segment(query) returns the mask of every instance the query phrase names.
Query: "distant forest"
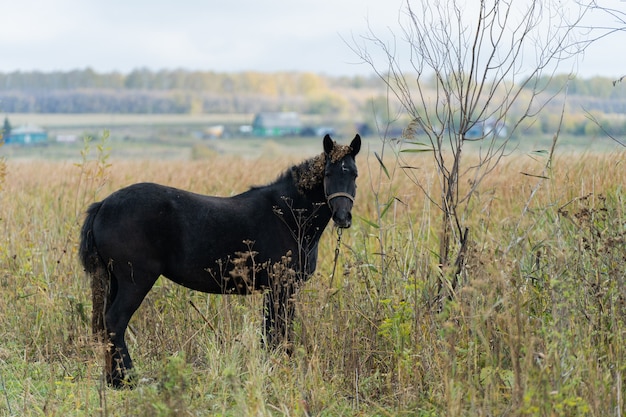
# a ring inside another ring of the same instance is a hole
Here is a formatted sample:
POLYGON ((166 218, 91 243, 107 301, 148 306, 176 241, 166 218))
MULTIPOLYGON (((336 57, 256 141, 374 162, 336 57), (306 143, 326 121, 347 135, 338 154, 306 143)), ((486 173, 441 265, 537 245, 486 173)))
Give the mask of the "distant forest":
POLYGON ((178 70, 151 71, 143 69, 124 74, 116 72, 108 73, 97 73, 90 69, 65 72, 22 72, 0 73, 0 112, 76 113, 150 113, 154 114, 213 113, 253 113, 261 111, 279 111, 287 109, 309 114, 335 114, 351 104, 348 100, 336 92, 361 89, 380 90, 384 84, 376 77, 330 77, 309 73, 264 73, 256 72, 224 73, 178 70))
MULTIPOLYGON (((329 118, 350 118, 372 123, 380 122, 380 115, 372 115, 374 106, 385 107, 389 95, 384 82, 377 76, 352 76, 338 77, 302 72, 253 72, 221 73, 208 71, 170 70, 153 71, 146 69, 139 69, 126 74, 117 72, 99 73, 89 69, 62 72, 22 72, 0 73, 0 113, 92 113, 123 114, 196 114, 207 113, 220 114, 243 113, 249 114, 265 111, 294 111, 304 114, 325 116, 329 118)), ((568 82, 568 105, 564 119, 564 130, 573 134, 585 135, 597 132, 599 120, 605 129, 614 134, 626 134, 626 85, 604 77, 586 79, 574 78, 568 82)), ((559 122, 560 108, 547 107, 525 129, 531 133, 552 133, 559 122)), ((547 93, 560 91, 568 77, 564 75, 538 80, 547 93)), ((421 88, 433 87, 421 84, 421 88)))

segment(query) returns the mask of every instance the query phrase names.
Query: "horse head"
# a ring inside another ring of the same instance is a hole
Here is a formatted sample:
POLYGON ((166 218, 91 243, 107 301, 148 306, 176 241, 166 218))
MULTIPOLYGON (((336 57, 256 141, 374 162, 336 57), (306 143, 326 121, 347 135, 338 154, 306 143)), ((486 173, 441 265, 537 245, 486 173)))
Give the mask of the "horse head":
POLYGON ((332 213, 332 218, 335 224, 341 228, 350 228, 352 217, 351 212, 356 192, 356 180, 358 173, 355 158, 359 151, 361 146, 361 137, 357 134, 348 147, 336 144, 327 134, 323 141, 325 156, 324 187, 327 203, 332 213))

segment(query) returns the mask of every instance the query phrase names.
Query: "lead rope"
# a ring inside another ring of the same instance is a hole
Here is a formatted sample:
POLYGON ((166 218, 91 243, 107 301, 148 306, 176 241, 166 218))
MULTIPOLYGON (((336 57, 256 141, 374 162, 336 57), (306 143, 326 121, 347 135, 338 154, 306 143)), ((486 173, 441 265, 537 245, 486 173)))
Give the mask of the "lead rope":
POLYGON ((341 238, 343 229, 338 227, 337 228, 337 245, 336 243, 334 262, 333 269, 330 281, 330 288, 332 289, 334 285, 334 278, 338 261, 339 254, 340 252, 341 238))

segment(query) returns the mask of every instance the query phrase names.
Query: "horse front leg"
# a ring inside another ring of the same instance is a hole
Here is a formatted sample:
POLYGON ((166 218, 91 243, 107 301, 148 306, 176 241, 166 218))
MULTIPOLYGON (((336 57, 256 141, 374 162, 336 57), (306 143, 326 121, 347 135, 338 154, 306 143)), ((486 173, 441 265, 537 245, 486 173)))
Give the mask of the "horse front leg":
POLYGON ((265 294, 265 314, 264 318, 265 330, 265 344, 269 349, 284 348, 288 354, 292 354, 292 342, 293 338, 292 325, 295 309, 295 297, 296 287, 293 282, 284 282, 274 286, 271 290, 268 290, 265 294))

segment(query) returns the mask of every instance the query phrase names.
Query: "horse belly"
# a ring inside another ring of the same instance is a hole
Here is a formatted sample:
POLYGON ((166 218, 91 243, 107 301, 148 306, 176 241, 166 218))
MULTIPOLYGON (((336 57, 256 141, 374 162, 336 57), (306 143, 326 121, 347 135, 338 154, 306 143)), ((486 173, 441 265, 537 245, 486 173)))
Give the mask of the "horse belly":
POLYGON ((197 227, 192 230, 184 228, 180 229, 187 238, 179 241, 181 249, 168 259, 164 275, 176 283, 198 291, 220 294, 238 294, 245 295, 268 287, 271 268, 271 257, 282 258, 274 253, 277 238, 273 240, 274 247, 257 236, 250 225, 239 224, 239 230, 236 234, 232 229, 232 222, 226 222, 229 226, 225 230, 210 222, 201 227, 197 227))

